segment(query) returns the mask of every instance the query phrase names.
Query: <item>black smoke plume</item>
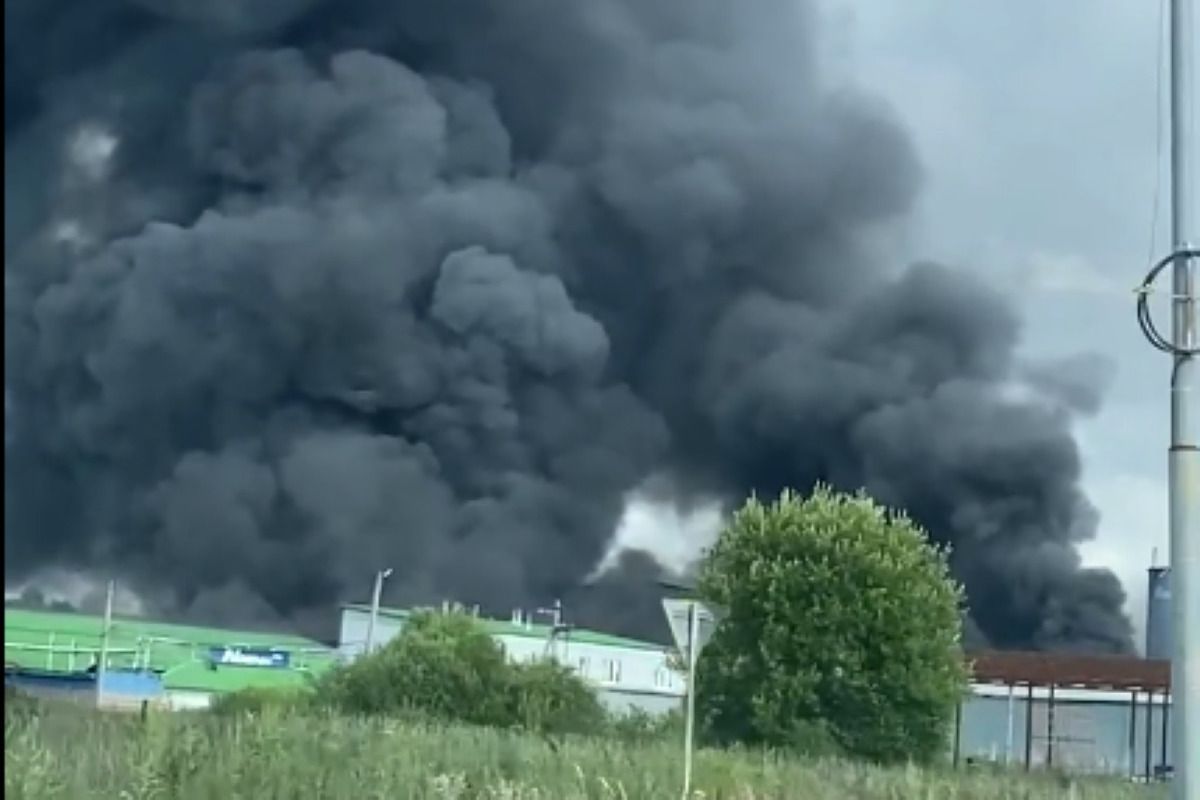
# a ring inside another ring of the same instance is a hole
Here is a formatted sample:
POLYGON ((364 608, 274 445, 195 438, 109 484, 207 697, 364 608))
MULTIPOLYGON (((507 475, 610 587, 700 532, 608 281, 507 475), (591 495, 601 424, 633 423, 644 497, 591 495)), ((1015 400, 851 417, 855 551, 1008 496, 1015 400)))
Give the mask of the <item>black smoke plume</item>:
POLYGON ((46 567, 117 573, 162 610, 183 615, 309 619, 344 598, 362 599, 377 568, 392 566, 391 602, 454 600, 497 608, 566 599, 580 619, 633 633, 661 634, 653 562, 634 553, 593 583, 629 491, 665 475, 684 501, 832 481, 907 508, 954 551, 978 631, 997 647, 1122 651, 1132 644, 1120 586, 1112 573, 1082 569, 1075 545, 1093 534, 1097 517, 1080 490, 1080 456, 1069 427, 1092 395, 1035 379, 1015 355, 1020 326, 1014 309, 967 274, 927 263, 896 273, 880 243, 905 219, 922 178, 911 143, 886 106, 822 74, 818 10, 801 0, 438 0, 5 0, 6 373, 5 576, 12 581, 46 567))

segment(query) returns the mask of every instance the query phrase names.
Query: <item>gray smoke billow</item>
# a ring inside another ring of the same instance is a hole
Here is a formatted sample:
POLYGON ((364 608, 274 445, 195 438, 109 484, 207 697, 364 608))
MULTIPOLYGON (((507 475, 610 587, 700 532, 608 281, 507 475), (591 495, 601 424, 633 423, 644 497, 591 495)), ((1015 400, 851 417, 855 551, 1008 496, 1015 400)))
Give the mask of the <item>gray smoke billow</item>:
POLYGON ((1080 490, 1080 455, 1069 426, 1098 403, 1093 370, 1047 370, 1017 359, 1017 313, 969 274, 927 263, 896 273, 877 244, 914 204, 922 176, 908 136, 882 103, 835 85, 820 71, 818 10, 799 0, 731 4, 722 0, 222 0, 5 0, 6 373, 5 580, 13 582, 47 567, 116 572, 159 608, 174 615, 311 622, 340 599, 363 598, 375 569, 392 565, 391 602, 461 601, 498 609, 564 598, 578 620, 635 634, 662 635, 654 559, 633 551, 591 584, 630 491, 662 476, 681 502, 832 482, 907 508, 938 540, 953 543, 955 567, 969 589, 973 630, 994 646, 1117 652, 1132 649, 1122 589, 1110 572, 1082 568, 1076 545, 1093 534, 1097 516, 1080 490))

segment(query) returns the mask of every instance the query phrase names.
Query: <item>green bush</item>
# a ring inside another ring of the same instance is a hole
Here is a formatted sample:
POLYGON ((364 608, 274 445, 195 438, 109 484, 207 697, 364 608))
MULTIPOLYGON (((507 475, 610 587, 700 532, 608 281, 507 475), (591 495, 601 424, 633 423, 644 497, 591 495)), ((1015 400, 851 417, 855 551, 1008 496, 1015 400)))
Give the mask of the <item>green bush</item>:
POLYGON ((930 762, 944 755, 953 713, 966 688, 967 671, 960 645, 962 593, 950 576, 945 554, 931 545, 923 531, 903 515, 891 513, 862 494, 844 495, 820 486, 806 499, 787 492, 770 505, 751 499, 735 516, 701 564, 700 587, 702 595, 729 610, 700 659, 697 704, 707 733, 716 741, 788 748, 819 755, 837 751, 868 760, 930 762))
POLYGON ((532 662, 508 665, 509 704, 508 713, 510 726, 529 731, 545 734, 596 734, 605 728, 606 714, 595 692, 567 667, 549 659, 532 662))
POLYGON ((593 733, 605 727, 605 714, 593 690, 569 669, 550 660, 516 665, 508 661, 500 645, 469 614, 416 612, 407 621, 403 630, 383 648, 329 673, 317 685, 314 701, 327 708, 354 714, 398 716, 503 728, 516 728, 548 734, 593 733))
POLYGON ((681 742, 683 737, 684 723, 683 714, 679 711, 672 711, 665 714, 651 714, 639 709, 633 709, 623 713, 616 713, 609 716, 607 731, 608 735, 620 741, 632 744, 647 743, 667 740, 681 742))
POLYGON ((508 665, 500 645, 470 616, 459 613, 416 612, 408 619, 402 632, 379 650, 335 670, 317 684, 318 702, 340 711, 358 714, 422 714, 440 720, 501 727, 508 723, 508 665))

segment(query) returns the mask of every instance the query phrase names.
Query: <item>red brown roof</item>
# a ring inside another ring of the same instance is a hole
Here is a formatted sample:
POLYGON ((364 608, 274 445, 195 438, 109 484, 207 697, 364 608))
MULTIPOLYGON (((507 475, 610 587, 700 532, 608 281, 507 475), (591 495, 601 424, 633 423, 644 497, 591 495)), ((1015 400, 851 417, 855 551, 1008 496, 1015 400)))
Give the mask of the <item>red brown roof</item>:
POLYGON ((971 655, 974 677, 977 682, 1010 685, 1029 685, 1043 687, 1073 687, 1112 690, 1167 692, 1170 687, 1170 661, 1120 656, 1090 656, 1069 654, 1014 652, 986 652, 971 655))

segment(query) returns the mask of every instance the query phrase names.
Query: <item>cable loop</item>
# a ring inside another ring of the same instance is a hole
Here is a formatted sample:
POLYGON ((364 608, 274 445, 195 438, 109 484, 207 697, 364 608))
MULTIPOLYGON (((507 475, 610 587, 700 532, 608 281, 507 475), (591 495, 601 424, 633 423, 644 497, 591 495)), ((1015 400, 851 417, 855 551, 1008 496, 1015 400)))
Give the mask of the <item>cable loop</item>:
POLYGON ((1188 260, 1200 259, 1200 248, 1183 248, 1164 257, 1151 268, 1143 281, 1135 290, 1137 297, 1137 315, 1139 326, 1150 344, 1160 351, 1179 358, 1188 358, 1200 356, 1200 347, 1195 346, 1186 348, 1177 346, 1160 333, 1153 320, 1148 300, 1154 289, 1154 284, 1163 271, 1180 259, 1188 260))

